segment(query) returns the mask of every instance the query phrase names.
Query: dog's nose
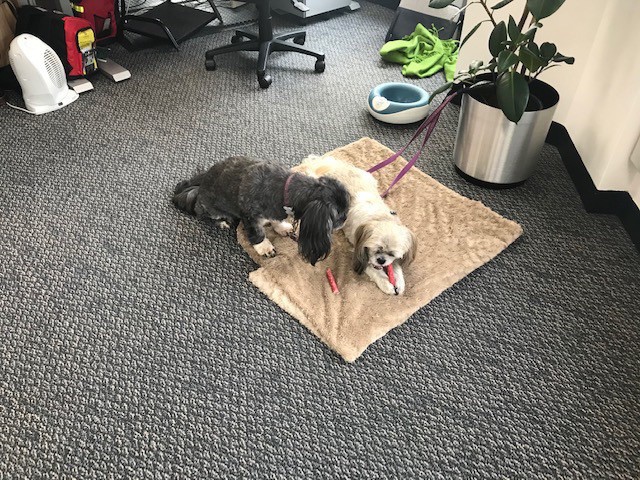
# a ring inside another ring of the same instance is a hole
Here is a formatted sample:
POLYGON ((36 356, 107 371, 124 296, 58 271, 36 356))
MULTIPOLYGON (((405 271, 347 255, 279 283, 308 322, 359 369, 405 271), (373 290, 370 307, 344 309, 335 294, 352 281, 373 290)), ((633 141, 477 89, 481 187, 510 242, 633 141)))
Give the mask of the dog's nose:
POLYGON ((376 260, 378 264, 383 265, 384 265, 385 261, 386 261, 384 257, 377 257, 376 260))

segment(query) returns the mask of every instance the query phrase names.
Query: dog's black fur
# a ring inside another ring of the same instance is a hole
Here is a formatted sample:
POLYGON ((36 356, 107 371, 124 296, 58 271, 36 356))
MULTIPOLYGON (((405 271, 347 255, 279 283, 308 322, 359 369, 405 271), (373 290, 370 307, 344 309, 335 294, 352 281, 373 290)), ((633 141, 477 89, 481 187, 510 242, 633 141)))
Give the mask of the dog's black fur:
MULTIPOLYGON (((242 220, 249 242, 254 246, 265 240, 264 223, 269 220, 284 221, 288 217, 283 207, 285 184, 291 172, 282 166, 241 156, 228 158, 214 165, 208 171, 197 173, 193 178, 179 183, 174 190, 173 202, 181 209, 189 213, 234 225, 242 220)), ((298 173, 292 179, 288 187, 288 206, 293 209, 295 219, 301 221, 298 242, 300 254, 312 265, 330 254, 332 230, 343 226, 349 206, 349 194, 341 183, 331 178, 314 178, 298 173)))

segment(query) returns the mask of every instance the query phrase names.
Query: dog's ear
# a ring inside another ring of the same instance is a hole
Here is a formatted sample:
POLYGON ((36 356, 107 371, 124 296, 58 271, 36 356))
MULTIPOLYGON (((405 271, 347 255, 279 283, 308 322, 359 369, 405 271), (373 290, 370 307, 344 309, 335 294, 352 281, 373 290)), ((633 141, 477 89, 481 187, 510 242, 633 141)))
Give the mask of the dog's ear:
POLYGON ((346 213, 348 211, 351 199, 349 193, 343 184, 334 178, 325 176, 320 176, 318 179, 319 184, 325 189, 325 199, 327 202, 335 204, 337 211, 346 213))
POLYGON ((300 231, 298 241, 299 253, 312 265, 328 256, 331 250, 331 239, 334 213, 332 207, 318 200, 314 200, 307 205, 300 219, 300 231))
POLYGON ((354 250, 353 265, 354 271, 358 274, 362 274, 365 270, 369 262, 369 255, 368 248, 365 246, 371 235, 371 230, 366 223, 359 226, 356 230, 354 240, 354 250))
POLYGON ((417 239, 415 235, 411 230, 407 229, 406 232, 408 239, 408 243, 407 248, 404 254, 400 260, 399 258, 399 263, 404 266, 410 265, 415 259, 417 251, 417 239))

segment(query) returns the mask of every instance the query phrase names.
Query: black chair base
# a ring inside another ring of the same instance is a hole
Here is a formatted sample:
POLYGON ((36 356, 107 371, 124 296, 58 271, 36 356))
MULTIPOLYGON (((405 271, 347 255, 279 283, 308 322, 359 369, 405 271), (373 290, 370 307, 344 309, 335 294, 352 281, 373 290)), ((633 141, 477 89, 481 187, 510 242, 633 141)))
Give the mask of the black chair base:
POLYGON ((217 66, 214 58, 216 55, 239 51, 255 51, 259 52, 257 67, 257 76, 259 84, 261 88, 268 88, 272 81, 271 76, 266 73, 268 58, 271 53, 279 51, 295 52, 314 57, 316 58, 315 69, 316 73, 322 73, 325 69, 325 55, 303 47, 306 37, 306 32, 302 31, 297 31, 282 35, 266 40, 261 40, 260 36, 245 31, 237 30, 231 40, 231 44, 207 51, 205 55, 206 59, 205 65, 207 70, 215 70, 217 66), (287 42, 287 40, 293 39, 293 43, 287 42))
POLYGON ((268 88, 272 81, 271 77, 265 73, 269 56, 273 51, 281 51, 296 52, 316 58, 315 71, 319 73, 323 72, 325 68, 325 55, 302 47, 306 38, 306 32, 298 31, 274 37, 272 29, 272 20, 269 0, 245 0, 256 5, 258 12, 258 35, 242 31, 236 31, 229 45, 207 51, 205 65, 208 70, 215 70, 216 66, 214 56, 235 51, 259 51, 257 70, 257 76, 261 88, 268 88), (293 43, 285 42, 293 38, 293 43))

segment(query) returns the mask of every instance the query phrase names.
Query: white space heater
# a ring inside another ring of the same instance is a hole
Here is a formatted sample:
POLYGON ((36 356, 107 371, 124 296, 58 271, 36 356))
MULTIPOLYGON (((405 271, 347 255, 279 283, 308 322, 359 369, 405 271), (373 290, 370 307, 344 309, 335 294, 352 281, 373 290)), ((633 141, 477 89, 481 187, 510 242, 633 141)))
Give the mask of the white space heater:
POLYGON ((22 89, 24 101, 28 112, 38 115, 59 109, 73 102, 78 98, 78 94, 69 88, 67 84, 65 71, 61 61, 57 54, 46 44, 38 38, 29 34, 20 34, 10 43, 9 57, 11 66, 22 89))

